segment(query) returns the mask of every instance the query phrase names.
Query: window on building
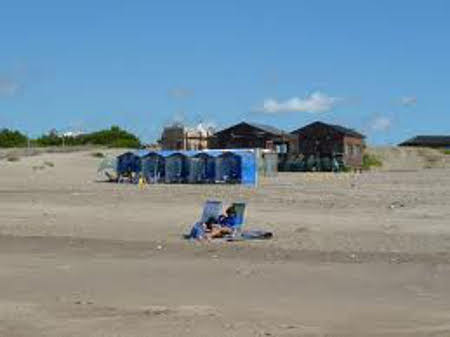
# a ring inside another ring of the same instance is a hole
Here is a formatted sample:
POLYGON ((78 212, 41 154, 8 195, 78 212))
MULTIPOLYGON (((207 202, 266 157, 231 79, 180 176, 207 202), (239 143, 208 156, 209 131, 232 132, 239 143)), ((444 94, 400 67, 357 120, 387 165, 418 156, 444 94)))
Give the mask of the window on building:
POLYGON ((349 149, 349 154, 350 156, 354 156, 355 152, 355 146, 351 144, 348 145, 349 149))
POLYGON ((287 144, 277 144, 275 147, 275 151, 276 153, 280 153, 282 154, 287 153, 287 144))

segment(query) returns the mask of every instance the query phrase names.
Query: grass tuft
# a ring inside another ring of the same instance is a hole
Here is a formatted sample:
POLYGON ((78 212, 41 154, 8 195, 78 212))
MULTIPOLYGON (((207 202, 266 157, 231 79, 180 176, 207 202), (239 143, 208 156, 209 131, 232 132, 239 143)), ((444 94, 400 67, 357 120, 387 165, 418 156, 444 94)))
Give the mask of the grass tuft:
POLYGON ((362 168, 365 170, 369 170, 373 167, 381 167, 383 164, 381 160, 375 155, 366 153, 366 154, 363 155, 363 159, 362 168))
POLYGON ((90 154, 92 155, 90 156, 97 158, 103 158, 106 156, 101 152, 94 152, 90 154))

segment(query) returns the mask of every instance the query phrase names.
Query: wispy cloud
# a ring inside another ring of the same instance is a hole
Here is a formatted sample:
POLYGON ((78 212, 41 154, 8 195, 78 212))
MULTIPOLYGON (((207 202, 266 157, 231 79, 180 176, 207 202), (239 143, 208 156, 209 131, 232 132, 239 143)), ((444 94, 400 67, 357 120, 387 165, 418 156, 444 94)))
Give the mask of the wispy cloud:
POLYGON ((285 112, 303 112, 318 113, 330 111, 338 104, 342 101, 342 98, 330 96, 320 91, 317 91, 303 98, 298 97, 294 97, 285 101, 278 101, 274 99, 266 99, 263 103, 262 107, 257 108, 256 111, 269 114, 275 114, 285 112))
POLYGON ((405 96, 400 99, 400 103, 404 106, 413 106, 417 104, 417 97, 415 96, 405 96))
POLYGON ((380 116, 375 118, 371 121, 371 123, 370 127, 372 131, 380 132, 384 132, 388 131, 391 128, 392 124, 392 120, 389 118, 384 116, 380 116))
POLYGON ((0 97, 13 97, 17 95, 21 91, 22 87, 22 85, 18 82, 14 80, 7 77, 0 76, 0 97))
POLYGON ((176 88, 172 88, 168 90, 168 95, 173 98, 179 99, 183 98, 187 98, 192 96, 194 95, 194 91, 188 88, 178 87, 176 88))

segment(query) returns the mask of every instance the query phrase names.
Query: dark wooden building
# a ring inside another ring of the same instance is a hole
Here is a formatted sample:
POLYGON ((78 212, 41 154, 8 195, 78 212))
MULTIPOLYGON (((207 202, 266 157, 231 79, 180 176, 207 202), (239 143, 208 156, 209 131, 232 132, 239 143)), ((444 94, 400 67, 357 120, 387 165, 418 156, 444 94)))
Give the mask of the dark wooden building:
POLYGON ((422 136, 417 136, 410 139, 404 142, 399 144, 399 146, 425 147, 436 148, 443 148, 450 149, 450 136, 440 135, 420 135, 422 136))
POLYGON ((315 122, 292 132, 298 139, 298 147, 296 152, 304 156, 307 161, 310 158, 321 159, 325 158, 331 160, 335 159, 342 164, 349 167, 358 168, 362 167, 362 161, 365 144, 364 142, 365 136, 359 133, 354 130, 337 125, 322 123, 324 122, 315 122))
POLYGON ((257 123, 242 122, 240 123, 220 131, 210 137, 208 147, 212 149, 254 148, 271 149, 278 153, 287 153, 296 147, 296 137, 290 134, 271 126, 257 123))

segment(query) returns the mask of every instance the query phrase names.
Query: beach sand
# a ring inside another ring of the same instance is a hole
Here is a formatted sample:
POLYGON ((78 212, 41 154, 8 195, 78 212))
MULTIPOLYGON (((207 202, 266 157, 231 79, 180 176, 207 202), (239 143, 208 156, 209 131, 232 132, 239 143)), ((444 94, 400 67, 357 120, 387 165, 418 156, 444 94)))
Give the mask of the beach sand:
POLYGON ((0 337, 33 336, 59 337, 72 336, 94 337, 200 336, 450 336, 450 169, 444 164, 430 170, 417 167, 403 170, 396 164, 390 169, 358 174, 306 173, 283 173, 274 178, 263 179, 257 189, 225 185, 148 185, 143 190, 133 185, 96 182, 99 160, 90 150, 70 153, 45 153, 20 158, 16 161, 0 160, 0 337), (181 237, 200 216, 203 203, 209 199, 219 199, 225 202, 243 201, 247 203, 247 227, 274 231, 274 238, 268 241, 191 243, 181 237))

